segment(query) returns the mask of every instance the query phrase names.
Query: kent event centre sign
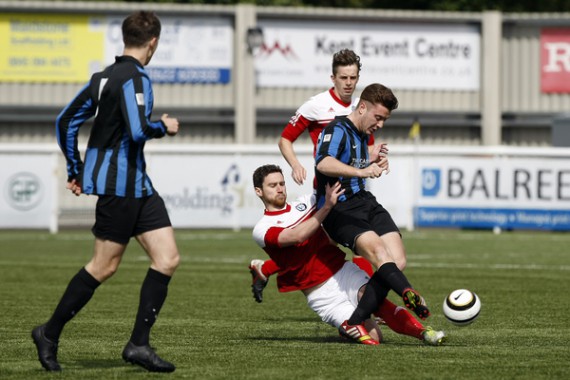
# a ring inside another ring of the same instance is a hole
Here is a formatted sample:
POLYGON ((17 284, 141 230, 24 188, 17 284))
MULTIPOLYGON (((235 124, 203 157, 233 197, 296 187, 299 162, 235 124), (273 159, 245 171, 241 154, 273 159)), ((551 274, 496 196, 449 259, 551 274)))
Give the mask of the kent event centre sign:
POLYGON ((319 87, 330 86, 331 62, 334 53, 345 48, 353 50, 361 57, 362 68, 360 82, 366 84, 378 82, 394 88, 405 89, 464 91, 478 91, 480 86, 480 27, 473 25, 442 24, 444 25, 317 22, 262 20, 259 24, 264 30, 264 43, 255 55, 255 66, 259 87, 319 87))

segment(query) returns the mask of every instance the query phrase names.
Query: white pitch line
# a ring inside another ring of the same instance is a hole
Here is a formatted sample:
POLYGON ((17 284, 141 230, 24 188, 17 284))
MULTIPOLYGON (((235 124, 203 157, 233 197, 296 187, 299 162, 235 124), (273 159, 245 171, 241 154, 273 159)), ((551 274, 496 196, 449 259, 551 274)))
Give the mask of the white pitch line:
MULTIPOLYGON (((181 255, 182 262, 207 263, 212 263, 235 264, 249 264, 250 261, 248 257, 243 256, 221 257, 214 257, 198 256, 190 254, 185 255, 181 255)), ((150 259, 146 256, 141 255, 135 258, 136 261, 147 261, 150 259)))
MULTIPOLYGON (((570 266, 564 265, 557 266, 555 265, 545 265, 531 264, 527 265, 515 264, 494 264, 490 265, 467 263, 408 263, 407 267, 426 268, 440 268, 451 269, 455 268, 466 269, 485 269, 506 270, 527 270, 570 271, 570 266)), ((237 264, 249 263, 249 258, 245 256, 217 257, 198 256, 196 255, 189 254, 185 255, 182 255, 183 262, 210 263, 211 262, 237 264)), ((148 261, 148 256, 138 256, 135 260, 142 261, 148 261)))
POLYGON ((564 265, 548 265, 530 264, 526 265, 516 264, 493 264, 489 265, 466 263, 408 263, 407 267, 442 268, 446 269, 451 268, 476 269, 493 269, 502 270, 506 269, 513 270, 547 270, 570 271, 570 266, 564 265))
MULTIPOLYGON (((56 235, 39 235, 31 236, 26 234, 18 235, 0 235, 0 241, 28 241, 32 240, 39 241, 53 240, 72 241, 79 241, 94 240, 94 236, 90 233, 68 234, 60 233, 56 235)), ((219 234, 215 233, 207 234, 209 233, 199 234, 190 234, 178 233, 180 234, 175 234, 176 240, 185 241, 208 240, 231 240, 236 238, 235 234, 227 233, 221 233, 219 234)))
MULTIPOLYGON (((463 240, 467 241, 478 240, 482 238, 494 238, 508 240, 506 239, 521 241, 534 241, 542 239, 550 241, 570 241, 570 238, 568 234, 558 233, 552 233, 547 231, 541 232, 520 233, 516 232, 511 233, 509 232, 505 232, 499 235, 495 235, 490 231, 487 233, 483 232, 477 233, 458 233, 453 235, 453 240, 463 240)), ((448 234, 437 232, 413 232, 408 234, 404 233, 404 239, 417 240, 448 239, 450 235, 448 234)))

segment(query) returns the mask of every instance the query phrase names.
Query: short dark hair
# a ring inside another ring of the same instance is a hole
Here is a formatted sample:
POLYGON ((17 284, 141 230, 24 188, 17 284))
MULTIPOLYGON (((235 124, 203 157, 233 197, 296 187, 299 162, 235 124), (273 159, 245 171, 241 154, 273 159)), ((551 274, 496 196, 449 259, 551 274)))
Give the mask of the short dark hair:
POLYGON ((398 107, 398 101, 396 97, 393 93, 391 89, 381 84, 377 83, 369 84, 361 93, 359 103, 363 101, 367 101, 373 104, 381 104, 385 107, 391 112, 398 107))
POLYGON ((282 174, 282 169, 278 165, 268 164, 259 167, 254 171, 253 176, 253 181, 254 187, 262 188, 263 182, 266 177, 270 174, 278 172, 282 174))
POLYGON ((353 51, 349 49, 344 49, 337 52, 333 55, 332 68, 332 74, 336 76, 339 66, 345 66, 356 65, 358 69, 358 73, 360 73, 361 69, 360 57, 353 51))
POLYGON ((161 22, 154 12, 144 11, 138 11, 125 18, 122 24, 122 30, 123 40, 125 47, 135 48, 144 46, 146 44, 154 37, 159 38, 161 31, 161 22))

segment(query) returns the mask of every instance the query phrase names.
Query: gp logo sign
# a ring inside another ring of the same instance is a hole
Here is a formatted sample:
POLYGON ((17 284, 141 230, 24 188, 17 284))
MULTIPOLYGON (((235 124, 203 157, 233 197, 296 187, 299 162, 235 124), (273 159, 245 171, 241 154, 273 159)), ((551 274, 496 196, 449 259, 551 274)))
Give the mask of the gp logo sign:
POLYGON ((27 172, 19 172, 8 178, 8 179, 5 185, 4 193, 7 203, 16 210, 24 211, 31 210, 39 204, 42 198, 42 185, 40 179, 35 174, 27 172))

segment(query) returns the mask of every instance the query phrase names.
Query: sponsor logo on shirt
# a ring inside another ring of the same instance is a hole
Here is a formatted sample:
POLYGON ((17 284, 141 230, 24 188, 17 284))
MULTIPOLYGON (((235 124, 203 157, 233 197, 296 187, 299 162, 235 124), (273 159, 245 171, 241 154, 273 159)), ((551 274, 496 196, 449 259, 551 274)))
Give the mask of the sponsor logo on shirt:
POLYGON ((364 168, 368 166, 368 161, 364 158, 356 159, 358 158, 353 158, 350 165, 351 166, 358 168, 364 168))

